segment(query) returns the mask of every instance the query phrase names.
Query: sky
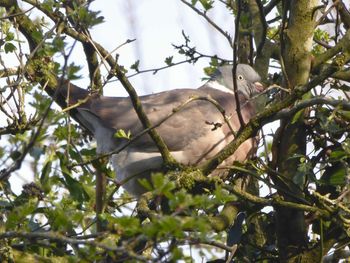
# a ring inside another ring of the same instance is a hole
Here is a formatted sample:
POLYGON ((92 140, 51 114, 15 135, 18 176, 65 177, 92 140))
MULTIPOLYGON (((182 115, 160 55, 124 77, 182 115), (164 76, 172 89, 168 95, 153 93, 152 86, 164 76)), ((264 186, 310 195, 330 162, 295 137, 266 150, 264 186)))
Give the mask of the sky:
MULTIPOLYGON (((189 36, 192 44, 196 46, 198 51, 210 55, 216 54, 227 59, 232 58, 232 51, 229 44, 225 38, 208 24, 205 20, 184 4, 177 0, 96 0, 90 7, 94 10, 101 10, 101 14, 105 17, 105 23, 97 26, 91 32, 94 39, 110 51, 123 43, 128 39, 136 39, 135 41, 118 49, 119 57, 119 63, 129 68, 136 60, 140 60, 140 70, 149 69, 165 66, 164 58, 175 55, 174 62, 184 60, 177 53, 172 44, 178 45, 183 44, 182 30, 189 36)), ((204 76, 202 68, 208 65, 208 60, 203 60, 193 66, 188 64, 161 71, 154 75, 150 73, 140 75, 131 79, 131 81, 140 95, 158 92, 164 90, 179 88, 199 87, 204 76)), ((233 19, 222 3, 218 3, 219 9, 211 10, 208 14, 213 20, 233 35, 233 19)), ((106 94, 111 95, 115 94, 116 85, 109 85, 106 94)), ((127 95, 122 91, 118 90, 117 95, 127 95)))

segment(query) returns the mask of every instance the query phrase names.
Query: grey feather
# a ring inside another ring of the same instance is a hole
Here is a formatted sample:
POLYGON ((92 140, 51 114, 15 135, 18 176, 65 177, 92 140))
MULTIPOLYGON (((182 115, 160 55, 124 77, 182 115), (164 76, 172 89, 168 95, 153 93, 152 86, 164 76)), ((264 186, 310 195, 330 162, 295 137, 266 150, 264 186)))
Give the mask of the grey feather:
MULTIPOLYGON (((194 101, 160 125, 156 130, 164 140, 175 159, 184 164, 197 165, 211 158, 232 140, 233 136, 222 116, 215 106, 207 101, 194 101), (214 128, 214 123, 220 123, 221 127, 214 128)), ((99 153, 105 153, 119 148, 129 142, 125 139, 115 138, 114 133, 120 129, 131 133, 132 137, 140 133, 143 129, 129 98, 115 97, 108 97, 93 95, 89 100, 76 108, 73 116, 86 128, 93 134, 97 142, 97 149, 99 153)), ((177 89, 140 97, 144 110, 152 124, 156 124, 162 120, 177 107, 193 96, 210 97, 217 101, 225 110, 227 116, 231 116, 230 121, 232 127, 237 131, 240 126, 236 112, 236 106, 233 89, 232 66, 226 66, 219 69, 215 76, 200 88, 196 89, 177 89)), ((124 183, 125 189, 136 196, 140 194, 145 190, 137 183, 137 179, 145 177, 149 178, 150 173, 162 169, 162 160, 156 146, 148 134, 146 134, 133 142, 128 147, 118 154, 113 155, 111 159, 117 174, 117 180, 124 183)), ((250 66, 239 64, 237 68, 237 81, 242 114, 246 123, 255 114, 253 105, 248 101, 249 97, 260 91, 260 87, 255 83, 260 81, 260 77, 250 66)), ((250 154, 254 146, 254 141, 250 139, 243 143, 233 156, 225 161, 228 163, 234 160, 244 161, 250 154)), ((69 91, 71 105, 88 95, 86 91, 72 85, 69 91)))

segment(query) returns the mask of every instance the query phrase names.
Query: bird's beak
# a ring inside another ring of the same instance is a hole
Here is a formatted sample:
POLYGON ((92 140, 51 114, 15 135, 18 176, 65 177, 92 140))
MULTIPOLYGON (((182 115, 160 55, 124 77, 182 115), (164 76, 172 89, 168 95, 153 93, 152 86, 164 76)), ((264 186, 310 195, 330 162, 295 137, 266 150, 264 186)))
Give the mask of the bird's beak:
POLYGON ((262 92, 264 89, 263 83, 262 85, 260 82, 255 82, 254 85, 256 89, 258 92, 262 92))

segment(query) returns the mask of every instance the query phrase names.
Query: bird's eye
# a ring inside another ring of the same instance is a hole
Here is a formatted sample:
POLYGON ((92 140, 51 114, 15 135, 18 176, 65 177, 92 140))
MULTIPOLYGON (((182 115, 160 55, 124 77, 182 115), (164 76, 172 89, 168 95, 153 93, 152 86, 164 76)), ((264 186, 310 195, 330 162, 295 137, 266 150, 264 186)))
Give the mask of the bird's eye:
POLYGON ((242 75, 238 75, 237 79, 241 81, 244 79, 242 75))

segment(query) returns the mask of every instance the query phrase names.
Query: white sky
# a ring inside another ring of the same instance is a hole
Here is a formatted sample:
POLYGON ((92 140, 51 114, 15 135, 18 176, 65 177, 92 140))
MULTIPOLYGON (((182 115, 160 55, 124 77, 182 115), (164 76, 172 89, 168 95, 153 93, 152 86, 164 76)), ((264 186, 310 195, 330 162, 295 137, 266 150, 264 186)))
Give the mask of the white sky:
MULTIPOLYGON (((178 56, 171 44, 183 44, 182 29, 190 37, 192 45, 196 46, 198 51, 210 55, 217 54, 221 57, 228 59, 232 58, 232 51, 226 39, 209 25, 203 18, 199 16, 178 0, 96 0, 91 7, 95 10, 101 10, 106 22, 95 27, 92 33, 93 38, 110 51, 114 49, 128 39, 136 39, 136 41, 118 50, 120 64, 128 67, 140 58, 140 69, 147 69, 160 67, 165 65, 164 58, 175 54, 174 62, 185 59, 178 56)), ((132 78, 131 81, 140 95, 156 92, 167 89, 195 87, 200 85, 203 74, 202 68, 208 65, 208 60, 202 60, 194 66, 188 64, 161 71, 155 75, 148 73, 132 78)), ((210 17, 227 31, 233 34, 233 20, 223 4, 217 3, 220 8, 209 12, 210 17)), ((114 94, 117 85, 110 85, 106 94, 114 94)), ((118 91, 118 95, 127 93, 118 91)))

